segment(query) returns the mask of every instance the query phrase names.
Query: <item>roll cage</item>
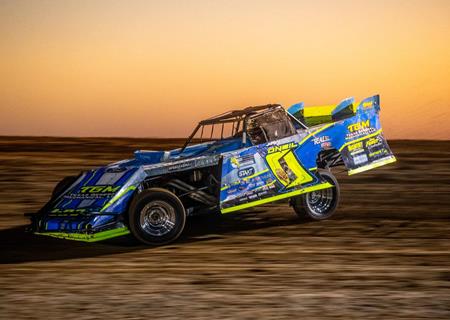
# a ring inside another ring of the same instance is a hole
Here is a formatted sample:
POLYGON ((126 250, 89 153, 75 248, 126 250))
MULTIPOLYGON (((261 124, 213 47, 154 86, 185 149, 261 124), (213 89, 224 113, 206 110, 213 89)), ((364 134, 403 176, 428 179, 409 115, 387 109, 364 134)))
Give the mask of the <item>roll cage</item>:
POLYGON ((186 141, 181 150, 182 153, 188 145, 194 143, 227 139, 242 137, 242 146, 246 146, 247 138, 250 138, 251 143, 254 145, 283 138, 292 135, 296 133, 296 128, 308 129, 306 125, 301 122, 290 114, 279 104, 267 104, 269 105, 253 106, 240 110, 234 110, 200 121, 186 141), (226 124, 231 124, 231 129, 228 136, 224 135, 224 129, 226 124), (205 133, 205 126, 211 126, 209 137, 205 133), (220 134, 217 138, 213 138, 215 132, 220 134), (200 137, 196 139, 193 138, 200 132, 200 137), (216 127, 218 131, 214 131, 216 127))

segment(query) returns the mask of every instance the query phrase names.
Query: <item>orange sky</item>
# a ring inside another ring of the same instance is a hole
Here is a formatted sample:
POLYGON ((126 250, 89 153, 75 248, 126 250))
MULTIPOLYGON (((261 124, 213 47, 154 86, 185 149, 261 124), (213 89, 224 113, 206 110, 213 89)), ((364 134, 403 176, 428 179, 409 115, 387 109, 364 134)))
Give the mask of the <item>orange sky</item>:
POLYGON ((116 136, 167 137, 186 136, 200 119, 234 108, 267 103, 280 103, 287 106, 302 100, 308 105, 337 103, 347 96, 354 96, 358 100, 376 93, 381 95, 382 123, 389 138, 450 139, 450 0, 308 1, 93 1, 11 1, 0 1, 0 135, 116 136))

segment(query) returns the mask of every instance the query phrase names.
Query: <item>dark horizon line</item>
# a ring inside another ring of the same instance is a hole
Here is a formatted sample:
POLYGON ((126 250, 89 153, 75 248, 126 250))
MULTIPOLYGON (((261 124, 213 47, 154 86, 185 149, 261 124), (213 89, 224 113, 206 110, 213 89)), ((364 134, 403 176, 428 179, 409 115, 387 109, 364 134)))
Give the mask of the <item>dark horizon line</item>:
MULTIPOLYGON (((187 137, 139 137, 113 136, 67 136, 37 135, 4 135, 0 134, 0 138, 48 138, 71 139, 125 139, 146 140, 150 139, 165 140, 186 140, 187 137)), ((450 141, 450 138, 446 139, 432 138, 414 139, 404 138, 396 138, 394 139, 386 139, 389 141, 450 141)))

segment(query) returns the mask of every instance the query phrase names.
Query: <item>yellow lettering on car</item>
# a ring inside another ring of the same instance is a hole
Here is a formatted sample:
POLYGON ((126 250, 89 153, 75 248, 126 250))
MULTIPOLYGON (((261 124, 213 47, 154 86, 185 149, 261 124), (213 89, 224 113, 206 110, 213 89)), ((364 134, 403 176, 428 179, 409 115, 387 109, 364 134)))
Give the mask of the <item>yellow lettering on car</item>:
POLYGON ((377 138, 370 138, 370 139, 366 141, 366 146, 368 146, 366 147, 371 146, 378 143, 379 141, 379 139, 377 138))
POLYGON ((298 144, 294 142, 291 142, 286 144, 278 146, 273 146, 268 148, 268 154, 274 153, 277 152, 281 152, 283 151, 292 149, 298 146, 298 144))
POLYGON ((368 102, 364 102, 362 105, 364 109, 368 109, 366 108, 372 107, 373 103, 373 101, 366 101, 368 102))
POLYGON ((112 187, 114 186, 108 186, 102 191, 104 192, 113 193, 117 191, 120 187, 121 186, 112 187))
POLYGON ((348 146, 348 150, 351 151, 362 148, 363 147, 363 143, 362 142, 358 142, 354 144, 348 146))
POLYGON ((91 186, 84 186, 86 187, 81 187, 81 193, 87 193, 91 188, 91 186))
POLYGON ((109 185, 107 186, 87 186, 81 187, 81 193, 113 193, 117 192, 120 188, 120 186, 115 186, 109 185))
POLYGON ((351 132, 353 132, 370 127, 370 121, 368 120, 364 121, 363 121, 353 124, 352 124, 348 126, 348 130, 351 132))

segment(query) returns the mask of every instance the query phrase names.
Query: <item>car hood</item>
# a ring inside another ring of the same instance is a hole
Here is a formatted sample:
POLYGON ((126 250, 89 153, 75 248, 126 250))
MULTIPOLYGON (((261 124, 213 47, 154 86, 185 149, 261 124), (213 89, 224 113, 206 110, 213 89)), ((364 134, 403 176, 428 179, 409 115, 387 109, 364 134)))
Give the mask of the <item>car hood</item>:
POLYGON ((214 165, 218 163, 222 152, 240 147, 240 140, 234 139, 225 141, 203 143, 187 147, 183 150, 179 149, 168 151, 151 151, 139 150, 134 153, 134 158, 113 163, 103 167, 84 172, 55 199, 53 199, 48 211, 52 214, 59 215, 93 213, 111 214, 124 212, 129 200, 136 189, 145 178, 155 176, 214 165))
POLYGON ((131 195, 141 181, 143 174, 143 170, 137 166, 121 167, 112 165, 88 171, 81 174, 76 181, 70 185, 54 200, 49 210, 51 214, 60 215, 73 214, 94 213, 103 213, 122 212, 125 200, 131 195))

